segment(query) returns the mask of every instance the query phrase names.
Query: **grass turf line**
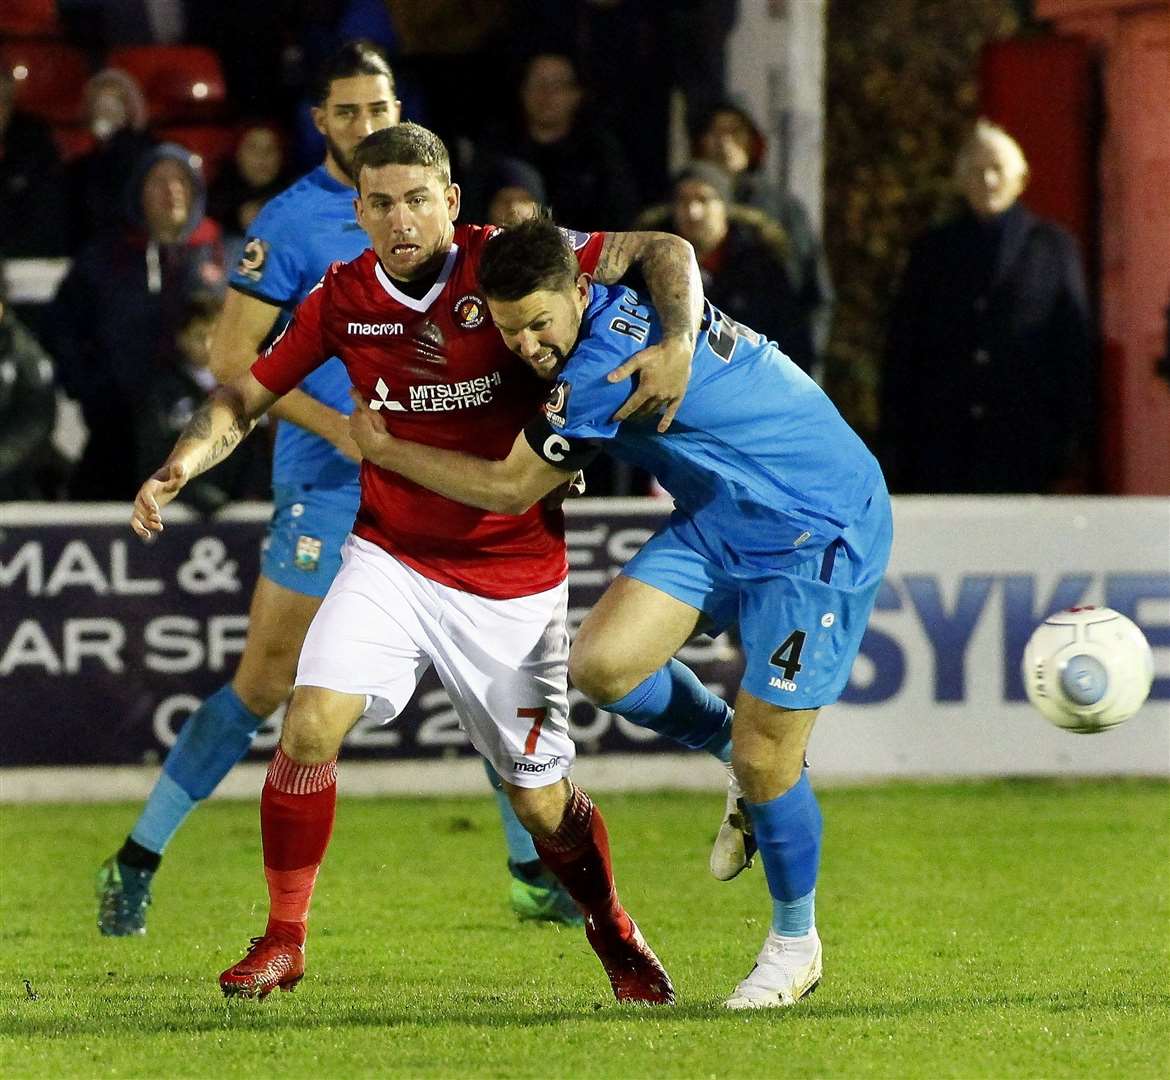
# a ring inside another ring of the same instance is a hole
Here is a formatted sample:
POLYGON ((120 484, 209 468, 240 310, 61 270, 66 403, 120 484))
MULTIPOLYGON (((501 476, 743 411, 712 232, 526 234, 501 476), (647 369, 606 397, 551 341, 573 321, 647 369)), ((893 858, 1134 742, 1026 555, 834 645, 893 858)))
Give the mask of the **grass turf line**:
POLYGON ((827 972, 819 993, 794 1010, 729 1015, 718 1005, 749 968, 766 931, 769 908, 760 865, 726 885, 707 876, 705 859, 722 806, 718 795, 602 795, 622 896, 673 976, 681 1005, 669 1011, 619 1008, 581 932, 515 922, 507 906, 503 846, 491 800, 340 800, 337 828, 315 897, 305 980, 295 994, 273 994, 265 1003, 223 1000, 214 979, 263 927, 266 906, 255 804, 219 803, 200 808, 172 844, 158 876, 145 939, 103 940, 96 931, 92 876, 132 823, 135 806, 0 808, 0 1073, 7 1076, 268 1076, 765 1077, 774 1075, 928 1077, 1164 1076, 1170 1073, 1168 970, 1170 786, 1153 782, 996 783, 831 790, 821 795, 827 839, 817 899, 827 972))

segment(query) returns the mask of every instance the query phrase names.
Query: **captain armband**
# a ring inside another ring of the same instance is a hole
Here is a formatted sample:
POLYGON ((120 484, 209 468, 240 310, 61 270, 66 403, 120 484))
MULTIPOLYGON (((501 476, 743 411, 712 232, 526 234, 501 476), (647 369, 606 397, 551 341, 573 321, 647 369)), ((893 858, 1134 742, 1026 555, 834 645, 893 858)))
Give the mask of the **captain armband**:
POLYGON ((559 469, 571 473, 584 468, 601 452, 591 441, 567 437, 557 432, 542 415, 528 424, 524 430, 525 438, 532 449, 541 459, 559 469))

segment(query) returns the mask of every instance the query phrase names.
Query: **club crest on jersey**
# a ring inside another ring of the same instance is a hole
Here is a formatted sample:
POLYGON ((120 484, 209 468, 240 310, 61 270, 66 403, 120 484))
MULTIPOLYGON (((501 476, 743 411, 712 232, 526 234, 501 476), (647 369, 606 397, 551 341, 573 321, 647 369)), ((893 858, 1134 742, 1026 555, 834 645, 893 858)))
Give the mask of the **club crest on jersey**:
POLYGON ((486 315, 486 306, 483 298, 475 294, 467 294, 459 299, 454 307, 454 317, 461 328, 469 330, 477 328, 484 323, 486 315))
POLYGON ((253 282, 259 281, 262 276, 269 249, 268 243, 257 237, 250 237, 245 244, 236 271, 242 276, 253 282))
POLYGON ((567 421, 567 408, 571 387, 567 382, 559 381, 542 407, 543 412, 549 424, 554 427, 559 428, 564 427, 567 421))
POLYGON ((307 572, 315 571, 318 567, 323 544, 321 539, 305 535, 301 535, 297 538, 294 555, 294 564, 296 569, 307 572))

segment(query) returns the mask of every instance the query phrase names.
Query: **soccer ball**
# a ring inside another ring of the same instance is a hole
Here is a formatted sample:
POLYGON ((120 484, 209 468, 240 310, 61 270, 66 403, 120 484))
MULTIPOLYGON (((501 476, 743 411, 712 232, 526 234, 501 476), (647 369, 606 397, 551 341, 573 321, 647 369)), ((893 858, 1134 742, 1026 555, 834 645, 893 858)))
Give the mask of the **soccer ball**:
POLYGON ((1033 632, 1025 648, 1022 665, 1023 680, 1029 700, 1045 718, 1060 728, 1077 733, 1094 733, 1118 725, 1135 714, 1149 696, 1154 674, 1151 648, 1140 630, 1131 620, 1110 608, 1083 606, 1054 613, 1033 632))

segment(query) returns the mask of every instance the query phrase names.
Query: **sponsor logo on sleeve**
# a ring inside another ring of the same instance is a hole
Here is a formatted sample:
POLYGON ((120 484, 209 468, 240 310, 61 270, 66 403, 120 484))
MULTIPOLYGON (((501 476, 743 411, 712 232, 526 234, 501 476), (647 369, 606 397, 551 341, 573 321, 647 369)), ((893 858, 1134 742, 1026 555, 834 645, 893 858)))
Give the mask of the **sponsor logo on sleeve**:
POLYGON ((550 425, 556 428, 563 428, 567 421, 567 413, 568 401, 571 390, 570 384, 560 380, 555 386, 542 407, 546 419, 550 425))
POLYGON ((486 306, 483 298, 475 294, 467 294, 459 299, 454 306, 454 316, 458 324, 462 329, 469 330, 475 329, 482 325, 486 317, 486 306))
POLYGON ((574 251, 580 251, 588 242, 590 238, 590 234, 581 232, 563 227, 559 227, 561 233, 574 251))
POLYGON ((245 243, 240 260, 237 266, 237 274, 251 281, 257 282, 261 279, 267 259, 269 250, 269 244, 258 237, 249 237, 245 243))

